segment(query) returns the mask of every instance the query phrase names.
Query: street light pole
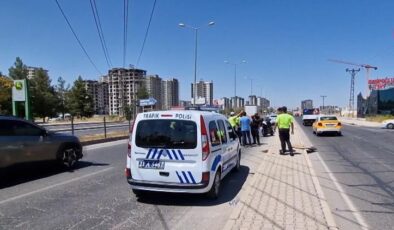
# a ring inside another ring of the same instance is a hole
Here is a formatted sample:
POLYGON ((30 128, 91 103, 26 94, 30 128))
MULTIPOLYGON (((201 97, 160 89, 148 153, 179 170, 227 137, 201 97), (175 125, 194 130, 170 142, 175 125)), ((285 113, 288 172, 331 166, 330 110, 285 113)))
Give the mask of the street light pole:
POLYGON ((236 88, 237 82, 236 84, 237 74, 237 65, 242 64, 247 62, 244 60, 240 61, 242 62, 237 63, 233 63, 226 60, 225 59, 224 63, 232 65, 234 65, 234 95, 235 101, 237 96, 236 89, 236 88))
POLYGON ((325 106, 325 102, 324 104, 325 100, 325 98, 328 96, 323 95, 319 96, 322 97, 323 102, 323 106, 322 107, 324 112, 325 106))
MULTIPOLYGON (((197 60, 198 42, 198 30, 202 27, 195 27, 187 25, 183 23, 179 23, 180 28, 181 27, 185 27, 193 29, 195 32, 195 40, 194 61, 194 84, 192 88, 193 90, 193 103, 194 107, 196 105, 197 89, 197 60)), ((207 26, 212 26, 216 23, 212 21, 210 22, 209 22, 207 26)))

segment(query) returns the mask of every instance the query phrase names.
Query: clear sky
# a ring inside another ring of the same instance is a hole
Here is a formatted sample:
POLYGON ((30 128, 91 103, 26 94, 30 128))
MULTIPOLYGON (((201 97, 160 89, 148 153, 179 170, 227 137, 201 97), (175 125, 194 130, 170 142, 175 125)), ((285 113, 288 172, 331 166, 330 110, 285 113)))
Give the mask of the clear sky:
MULTIPOLYGON (((232 66, 224 64, 224 60, 235 62, 248 61, 238 67, 237 96, 247 97, 250 93, 250 81, 244 78, 253 78, 253 94, 265 96, 269 98, 274 106, 285 105, 292 107, 299 106, 301 100, 311 98, 316 106, 321 104, 320 95, 327 95, 325 104, 344 106, 348 104, 349 96, 350 76, 344 70, 350 66, 328 62, 330 58, 378 66, 378 71, 372 71, 371 78, 393 76, 394 42, 393 36, 394 26, 394 1, 390 0, 286 0, 157 0, 155 12, 139 67, 147 70, 149 74, 159 74, 163 79, 174 77, 180 79, 180 99, 190 99, 190 84, 193 80, 194 62, 194 34, 192 30, 178 27, 180 22, 196 26, 206 25, 209 21, 215 21, 216 25, 212 27, 205 27, 199 31, 198 79, 214 81, 214 98, 234 96, 234 78, 232 66)), ((81 50, 62 16, 54 0, 0 0, 0 71, 6 74, 18 55, 28 66, 40 66, 48 70, 54 83, 60 75, 71 83, 79 74, 85 79, 98 79, 99 74, 92 66, 81 50)), ((99 41, 89 0, 58 0, 87 51, 102 73, 106 73, 108 69, 99 41)), ((104 34, 110 57, 114 66, 119 67, 123 66, 123 0, 96 0, 104 34)), ((138 57, 154 0, 129 0, 128 45, 126 63, 135 65, 138 57)), ((366 82, 364 69, 357 76, 355 93, 365 92, 366 82)))

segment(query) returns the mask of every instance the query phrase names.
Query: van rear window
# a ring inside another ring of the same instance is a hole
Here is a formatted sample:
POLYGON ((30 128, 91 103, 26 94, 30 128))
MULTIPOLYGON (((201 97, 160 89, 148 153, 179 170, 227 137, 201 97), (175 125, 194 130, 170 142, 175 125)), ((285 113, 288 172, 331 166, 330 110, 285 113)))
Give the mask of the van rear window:
POLYGON ((192 121, 163 119, 165 120, 143 120, 138 123, 136 131, 136 137, 135 142, 138 147, 147 148, 171 148, 192 149, 196 148, 197 144, 197 128, 196 123, 192 121))

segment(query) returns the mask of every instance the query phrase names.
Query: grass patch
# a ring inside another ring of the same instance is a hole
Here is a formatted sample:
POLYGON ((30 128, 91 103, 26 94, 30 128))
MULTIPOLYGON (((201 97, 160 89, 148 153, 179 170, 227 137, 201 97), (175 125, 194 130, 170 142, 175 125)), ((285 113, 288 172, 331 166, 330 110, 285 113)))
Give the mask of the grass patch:
POLYGON ((392 115, 377 115, 373 116, 367 116, 366 119, 368 121, 377 122, 381 122, 388 119, 394 119, 394 116, 392 115))
MULTIPOLYGON (((105 138, 104 134, 94 134, 92 135, 86 135, 82 136, 79 138, 81 142, 85 142, 92 141, 101 140, 105 139, 105 138)), ((108 132, 107 134, 107 138, 124 137, 129 135, 129 132, 127 131, 118 131, 114 132, 108 132)))

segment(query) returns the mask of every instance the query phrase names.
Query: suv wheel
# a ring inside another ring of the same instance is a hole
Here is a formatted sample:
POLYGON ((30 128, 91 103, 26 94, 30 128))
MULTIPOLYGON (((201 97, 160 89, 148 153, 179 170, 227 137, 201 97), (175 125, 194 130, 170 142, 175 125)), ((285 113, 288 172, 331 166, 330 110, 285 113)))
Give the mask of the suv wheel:
POLYGON ((389 123, 388 125, 387 123, 387 128, 390 129, 394 129, 394 124, 393 123, 389 123))
POLYGON ((65 147, 62 151, 61 160, 64 165, 69 169, 74 167, 78 159, 77 157, 77 153, 75 147, 65 147))
POLYGON ((218 170, 215 175, 213 183, 211 188, 207 194, 208 197, 212 199, 217 199, 219 196, 221 181, 221 175, 219 171, 220 170, 218 170))

